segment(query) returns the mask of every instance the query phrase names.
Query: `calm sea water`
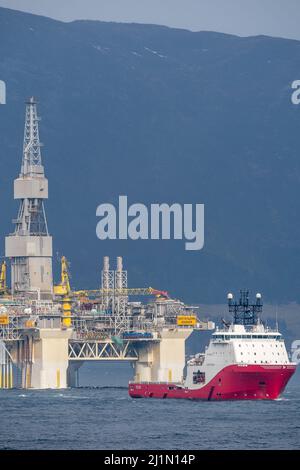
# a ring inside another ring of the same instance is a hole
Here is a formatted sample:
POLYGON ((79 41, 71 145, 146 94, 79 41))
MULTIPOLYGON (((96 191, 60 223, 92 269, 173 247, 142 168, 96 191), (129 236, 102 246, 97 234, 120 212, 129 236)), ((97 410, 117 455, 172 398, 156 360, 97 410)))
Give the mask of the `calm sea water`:
POLYGON ((126 384, 130 370, 120 366, 110 367, 93 367, 82 368, 81 379, 81 388, 61 391, 48 391, 0 390, 0 449, 150 449, 154 450, 175 449, 300 449, 300 382, 299 371, 286 390, 282 398, 273 402, 202 402, 179 400, 133 400, 128 396, 126 384), (93 387, 85 385, 93 382, 93 387))

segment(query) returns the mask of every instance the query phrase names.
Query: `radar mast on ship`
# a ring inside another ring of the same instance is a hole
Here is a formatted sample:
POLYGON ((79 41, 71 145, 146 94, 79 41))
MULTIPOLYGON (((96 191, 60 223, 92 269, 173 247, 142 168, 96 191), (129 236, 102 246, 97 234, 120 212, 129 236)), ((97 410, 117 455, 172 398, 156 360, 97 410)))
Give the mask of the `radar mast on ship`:
POLYGON ((229 293, 227 297, 228 301, 229 312, 233 315, 233 323, 236 325, 240 325, 249 326, 256 325, 260 323, 260 318, 262 311, 263 304, 261 294, 259 293, 256 294, 256 302, 251 304, 249 301, 249 290, 243 289, 240 292, 240 297, 238 302, 234 301, 233 294, 229 293))

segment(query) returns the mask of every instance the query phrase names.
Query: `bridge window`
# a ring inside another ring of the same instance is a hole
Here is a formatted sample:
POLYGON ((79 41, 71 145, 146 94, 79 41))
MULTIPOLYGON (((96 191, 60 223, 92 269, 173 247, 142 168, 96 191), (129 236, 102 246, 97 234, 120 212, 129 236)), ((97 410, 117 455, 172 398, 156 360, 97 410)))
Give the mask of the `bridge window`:
POLYGON ((200 384, 205 382, 205 374, 204 372, 200 372, 200 370, 197 370, 199 371, 193 372, 193 384, 200 384))

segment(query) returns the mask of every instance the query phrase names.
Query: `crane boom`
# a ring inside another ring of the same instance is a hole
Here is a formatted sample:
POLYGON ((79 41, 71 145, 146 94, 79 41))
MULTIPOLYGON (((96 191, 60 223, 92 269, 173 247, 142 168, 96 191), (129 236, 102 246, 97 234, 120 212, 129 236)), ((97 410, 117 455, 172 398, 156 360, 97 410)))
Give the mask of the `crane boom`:
POLYGON ((7 292, 6 275, 7 270, 6 261, 3 261, 1 265, 0 282, 0 294, 4 294, 7 292))
POLYGON ((151 287, 145 288, 122 288, 108 289, 100 288, 96 290, 87 290, 73 291, 71 295, 78 297, 86 297, 91 296, 91 297, 104 295, 105 294, 112 294, 116 296, 127 296, 131 295, 134 296, 138 296, 153 295, 168 298, 168 292, 155 289, 151 287))
POLYGON ((69 269, 69 265, 67 260, 65 256, 62 256, 61 261, 61 281, 59 285, 54 286, 54 294, 59 295, 69 295, 71 292, 70 280, 69 269))
POLYGON ((65 256, 62 256, 61 261, 61 281, 58 285, 54 286, 54 294, 60 296, 66 296, 74 298, 83 297, 89 298, 90 297, 100 297, 104 295, 123 296, 141 296, 152 295, 166 299, 169 298, 168 292, 152 288, 153 287, 141 288, 101 288, 94 290, 86 290, 72 291, 70 283, 69 264, 65 256))

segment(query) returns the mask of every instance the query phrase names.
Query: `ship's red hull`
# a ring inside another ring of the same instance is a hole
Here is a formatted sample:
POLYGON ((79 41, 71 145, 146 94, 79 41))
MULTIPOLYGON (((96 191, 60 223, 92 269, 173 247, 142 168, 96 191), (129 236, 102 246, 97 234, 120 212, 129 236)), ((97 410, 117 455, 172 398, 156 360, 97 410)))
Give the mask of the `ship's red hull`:
POLYGON ((129 395, 133 398, 167 398, 188 399, 211 400, 273 400, 279 397, 291 377, 295 371, 296 365, 230 365, 221 370, 209 383, 200 388, 194 389, 185 388, 177 384, 167 383, 129 383, 129 395))

